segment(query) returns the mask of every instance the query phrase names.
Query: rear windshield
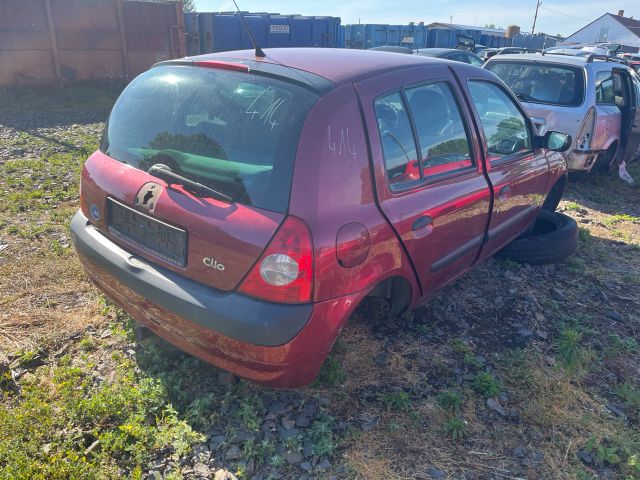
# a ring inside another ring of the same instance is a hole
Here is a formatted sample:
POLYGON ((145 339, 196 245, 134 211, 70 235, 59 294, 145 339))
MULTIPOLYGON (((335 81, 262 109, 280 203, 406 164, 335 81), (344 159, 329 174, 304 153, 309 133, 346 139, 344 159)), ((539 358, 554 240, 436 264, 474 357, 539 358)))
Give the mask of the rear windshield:
POLYGON ((521 101, 535 103, 569 106, 578 106, 583 103, 584 95, 584 76, 581 68, 548 63, 522 62, 512 61, 508 62, 492 61, 485 67, 502 79, 521 101))
POLYGON ((165 66, 154 68, 136 78, 124 91, 113 108, 104 135, 101 150, 112 158, 146 171, 154 164, 166 164, 173 172, 206 185, 228 195, 238 202, 280 212, 287 211, 294 160, 302 125, 317 96, 304 88, 287 82, 248 73, 209 68, 182 66, 165 66))

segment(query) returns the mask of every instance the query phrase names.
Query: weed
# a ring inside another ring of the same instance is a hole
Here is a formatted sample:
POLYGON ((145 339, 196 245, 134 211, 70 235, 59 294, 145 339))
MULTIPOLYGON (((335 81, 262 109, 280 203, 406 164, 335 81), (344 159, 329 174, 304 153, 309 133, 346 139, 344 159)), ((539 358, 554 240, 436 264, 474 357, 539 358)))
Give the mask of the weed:
POLYGON ((395 391, 397 392, 385 393, 380 393, 378 396, 379 401, 384 404, 387 410, 402 411, 408 411, 411 405, 411 398, 406 392, 402 391, 395 391))
POLYGON ((447 421, 444 425, 444 429, 446 433, 450 436, 453 441, 457 441, 463 439, 466 435, 466 421, 461 418, 456 416, 447 421))
POLYGON ((437 399, 439 406, 445 410, 458 414, 460 410, 462 402, 461 396, 456 392, 447 390, 438 394, 437 399))
POLYGON ((18 366, 24 366, 29 364, 35 360, 38 357, 39 353, 38 351, 30 350, 21 350, 16 351, 14 363, 18 366))
POLYGON ((619 398, 623 400, 626 405, 640 415, 640 390, 636 389, 630 383, 626 383, 619 386, 615 389, 615 393, 619 398))
POLYGON ((579 236, 579 240, 585 244, 591 244, 594 242, 594 238, 589 231, 589 230, 583 227, 579 227, 578 232, 579 236))
POLYGON ((463 341, 459 339, 453 339, 450 343, 454 351, 460 354, 467 355, 465 354, 470 354, 472 351, 468 344, 463 341))
POLYGON ((298 452, 302 450, 303 446, 303 439, 302 434, 298 434, 288 438, 284 440, 284 445, 287 451, 292 452, 298 452))
POLYGON ((486 398, 494 397, 498 395, 502 392, 503 388, 501 383, 489 372, 484 372, 477 375, 474 379, 473 386, 476 391, 481 394, 486 398))
POLYGON ((86 352, 92 351, 95 349, 95 345, 92 339, 87 337, 88 338, 83 338, 79 343, 79 348, 86 352))
POLYGON ((347 377, 346 373, 337 359, 333 355, 329 355, 323 365, 321 370, 314 383, 314 386, 323 386, 328 387, 337 385, 343 383, 347 377))
POLYGON ((608 334, 608 344, 605 350, 605 355, 612 356, 622 354, 633 354, 637 352, 639 347, 638 343, 636 339, 630 336, 622 337, 616 334, 608 334))
POLYGON ((386 428, 388 432, 393 433, 399 432, 403 430, 403 425, 395 420, 392 419, 387 423, 386 428))
POLYGON ((333 430, 335 423, 335 419, 331 416, 327 414, 321 414, 319 418, 316 419, 305 433, 306 438, 312 443, 314 455, 323 456, 332 456, 336 447, 333 430))
POLYGON ((88 370, 91 364, 70 365, 71 358, 61 359, 59 367, 43 367, 35 371, 35 377, 23 380, 20 401, 12 404, 0 404, 0 463, 6 478, 80 478, 117 477, 119 467, 135 468, 145 465, 155 454, 169 446, 177 455, 184 455, 195 442, 201 442, 203 438, 177 417, 175 410, 164 401, 165 392, 157 381, 137 374, 135 365, 131 360, 123 359, 117 367, 113 381, 95 385, 88 370), (98 440, 100 448, 86 453, 88 444, 98 440))
POLYGON ((423 335, 427 335, 431 334, 434 330, 434 326, 430 323, 419 323, 415 324, 415 330, 418 334, 423 335))
POLYGON ((263 408, 262 400, 257 395, 248 395, 241 398, 238 408, 238 417, 247 429, 254 431, 259 430, 260 424, 260 412, 263 408))
POLYGON ((468 352, 464 354, 463 361, 465 365, 478 369, 482 366, 482 363, 479 358, 472 353, 468 352))
POLYGON ((193 425, 201 426, 215 424, 218 419, 218 414, 214 408, 218 405, 216 393, 207 393, 199 396, 192 401, 185 410, 185 418, 193 425))
POLYGON ((616 214, 606 218, 602 220, 602 224, 607 227, 610 228, 620 223, 625 222, 630 222, 634 224, 640 224, 640 218, 636 217, 626 214, 616 214))
POLYGON ((273 454, 269 459, 269 465, 275 468, 278 468, 284 466, 285 462, 285 461, 284 457, 283 457, 278 454, 273 454))
POLYGON ((566 211, 578 211, 582 208, 581 207, 578 203, 569 201, 571 202, 567 202, 564 207, 566 211))
POLYGON ((559 348, 559 353, 566 367, 575 366, 579 359, 580 355, 580 342, 582 339, 582 334, 576 330, 570 329, 565 329, 560 333, 559 348))
POLYGON ((529 365, 527 352, 521 349, 514 349, 506 352, 503 357, 503 361, 501 362, 502 372, 510 381, 520 386, 529 387, 533 384, 533 374, 531 366, 529 365))
POLYGON ((593 352, 592 352, 581 345, 583 334, 574 328, 565 328, 560 332, 560 336, 558 346, 559 355, 565 368, 569 371, 574 371, 579 367, 583 367, 593 359, 593 352))

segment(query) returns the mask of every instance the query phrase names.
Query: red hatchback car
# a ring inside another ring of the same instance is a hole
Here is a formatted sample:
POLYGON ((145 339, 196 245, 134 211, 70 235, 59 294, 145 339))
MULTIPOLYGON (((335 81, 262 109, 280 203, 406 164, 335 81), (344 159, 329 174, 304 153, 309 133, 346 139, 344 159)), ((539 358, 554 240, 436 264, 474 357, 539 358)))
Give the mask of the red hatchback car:
POLYGON ((230 52, 162 62, 136 78, 123 92, 112 110, 100 148, 84 164, 81 188, 81 208, 70 225, 75 247, 89 278, 132 317, 180 348, 234 374, 277 387, 298 387, 313 381, 346 320, 367 295, 389 298, 394 314, 414 306, 523 233, 534 221, 540 208, 555 209, 566 183, 566 167, 559 153, 571 140, 555 131, 539 138, 517 100, 493 74, 470 65, 431 58, 370 51, 300 48, 267 50, 266 58, 256 58, 253 51, 230 52))

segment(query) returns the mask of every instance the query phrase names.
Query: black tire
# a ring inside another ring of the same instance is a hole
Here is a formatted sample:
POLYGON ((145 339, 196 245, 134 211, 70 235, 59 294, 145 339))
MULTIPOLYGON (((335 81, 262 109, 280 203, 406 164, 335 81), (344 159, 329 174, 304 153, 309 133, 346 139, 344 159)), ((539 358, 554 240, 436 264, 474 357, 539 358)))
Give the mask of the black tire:
POLYGON ((527 263, 533 265, 556 263, 572 255, 576 250, 578 242, 578 228, 575 220, 561 213, 540 210, 539 214, 534 223, 534 227, 528 235, 515 240, 502 249, 497 256, 515 261, 519 263, 527 263))

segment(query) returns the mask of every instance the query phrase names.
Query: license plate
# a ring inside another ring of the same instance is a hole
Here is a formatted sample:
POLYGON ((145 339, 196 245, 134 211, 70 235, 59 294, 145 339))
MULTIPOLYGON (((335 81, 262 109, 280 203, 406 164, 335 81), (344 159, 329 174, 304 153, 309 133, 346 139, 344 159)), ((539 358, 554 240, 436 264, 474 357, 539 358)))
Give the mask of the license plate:
POLYGON ((163 222, 135 210, 112 199, 108 199, 108 223, 110 232, 117 237, 129 242, 142 249, 160 257, 169 262, 182 267, 186 266, 187 238, 186 231, 163 222))

